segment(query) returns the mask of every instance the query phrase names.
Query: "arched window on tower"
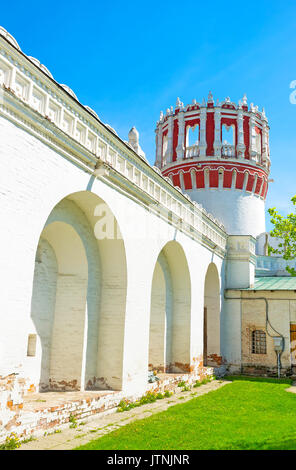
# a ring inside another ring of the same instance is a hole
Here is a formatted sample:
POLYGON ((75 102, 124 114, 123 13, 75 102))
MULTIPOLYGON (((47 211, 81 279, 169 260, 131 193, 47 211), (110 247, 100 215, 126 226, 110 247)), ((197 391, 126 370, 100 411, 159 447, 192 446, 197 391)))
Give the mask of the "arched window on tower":
POLYGON ((256 128, 255 140, 255 144, 257 156, 257 159, 259 162, 258 158, 260 158, 261 154, 261 135, 260 130, 256 128))
POLYGON ((234 125, 229 125, 223 124, 222 127, 222 156, 225 158, 234 157, 235 155, 235 129, 234 125))
POLYGON ((186 158, 191 158, 199 156, 199 126, 200 125, 196 124, 193 127, 189 126, 187 127, 186 138, 186 158))
POLYGON ((163 162, 163 166, 166 165, 166 157, 168 146, 168 135, 166 134, 164 135, 163 136, 163 149, 162 154, 163 162))

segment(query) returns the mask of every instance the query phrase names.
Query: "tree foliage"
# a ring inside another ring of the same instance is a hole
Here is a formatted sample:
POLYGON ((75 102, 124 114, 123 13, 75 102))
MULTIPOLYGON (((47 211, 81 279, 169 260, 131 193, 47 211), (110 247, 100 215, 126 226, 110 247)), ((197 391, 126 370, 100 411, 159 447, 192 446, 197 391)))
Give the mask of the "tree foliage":
MULTIPOLYGON (((295 208, 294 212, 290 213, 285 217, 279 214, 276 208, 267 209, 271 217, 271 222, 274 226, 273 230, 269 233, 273 237, 280 238, 280 243, 278 244, 278 248, 274 248, 269 245, 268 248, 268 254, 274 253, 282 256, 286 260, 292 260, 296 258, 296 194, 291 200, 295 208)), ((292 276, 296 276, 296 270, 292 267, 287 266, 286 269, 292 276)))

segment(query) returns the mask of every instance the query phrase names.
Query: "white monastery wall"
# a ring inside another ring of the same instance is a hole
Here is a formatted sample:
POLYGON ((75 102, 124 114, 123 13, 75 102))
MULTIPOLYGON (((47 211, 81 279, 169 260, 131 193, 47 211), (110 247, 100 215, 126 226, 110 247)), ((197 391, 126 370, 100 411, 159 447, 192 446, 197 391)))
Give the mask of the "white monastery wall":
MULTIPOLYGON (((103 400, 102 407, 111 408, 119 397, 139 396, 147 390, 148 368, 178 373, 180 378, 189 373, 189 380, 204 373, 204 306, 208 311, 207 337, 208 357, 216 367, 228 361, 236 366, 241 362, 241 311, 238 302, 224 299, 224 288, 248 287, 254 281, 254 238, 244 234, 256 235, 264 231, 264 202, 253 196, 243 198, 234 191, 223 199, 226 226, 234 218, 238 228, 232 231, 245 236, 228 236, 223 225, 200 205, 194 202, 156 168, 149 165, 140 149, 136 129, 130 132, 133 141, 126 143, 89 108, 81 105, 72 90, 55 82, 46 68, 36 60, 21 53, 16 42, 0 28, 0 218, 1 222, 0 267, 1 296, 0 363, 0 420, 7 426, 0 436, 15 428, 14 413, 20 413, 24 393, 52 390, 95 390, 108 389, 120 391, 116 398, 103 400), (232 209, 233 203, 241 210, 235 215, 232 209)), ((218 191, 206 191, 203 202, 215 212, 218 191)), ((100 399, 88 409, 89 413, 100 408, 100 399)))
MULTIPOLYGON (((42 237, 48 242, 55 252, 57 263, 64 260, 65 266, 59 266, 59 274, 56 289, 63 291, 64 282, 68 282, 67 275, 63 280, 60 271, 75 272, 73 253, 80 256, 79 268, 84 270, 79 275, 76 282, 72 279, 72 292, 76 291, 77 282, 81 283, 86 297, 86 258, 93 279, 101 277, 101 315, 100 319, 92 319, 88 326, 89 336, 94 331, 99 331, 97 338, 98 358, 95 378, 109 387, 129 389, 143 388, 147 381, 149 330, 152 279, 158 257, 163 248, 169 243, 167 250, 174 275, 176 314, 172 335, 175 339, 175 355, 171 361, 189 369, 202 358, 203 328, 204 281, 208 265, 213 261, 221 274, 223 258, 157 216, 104 180, 91 178, 89 174, 67 160, 36 138, 5 119, 0 119, 1 135, 6 136, 0 142, 1 162, 1 185, 2 191, 1 218, 5 223, 1 248, 1 281, 6 286, 1 301, 1 310, 10 314, 4 316, 4 323, 1 332, 1 370, 10 373, 14 371, 34 378, 36 389, 40 372, 36 371, 36 363, 40 362, 40 353, 33 357, 27 357, 27 336, 36 332, 31 317, 32 290, 35 266, 35 257, 40 235, 48 218, 48 224, 42 237), (105 240, 96 240, 89 227, 94 227, 98 219, 94 214, 96 205, 101 203, 102 197, 118 221, 123 240, 117 240, 112 247, 105 240), (49 234, 50 227, 57 223, 64 223, 76 230, 83 242, 78 242, 65 254, 67 240, 63 246, 61 235, 49 234), (96 250, 95 243, 99 252, 100 262, 91 268, 90 262, 96 250), (63 210, 56 206, 66 197, 68 201, 63 210), (184 283, 185 270, 190 289, 184 283), (100 270, 95 276, 94 271, 101 263, 100 270), (112 319, 111 313, 117 311, 117 317, 112 319)), ((72 327, 79 333, 81 362, 73 355, 73 367, 78 365, 82 375, 75 378, 80 381, 85 374, 82 369, 92 362, 89 358, 86 362, 85 337, 87 329, 86 320, 91 318, 83 308, 83 301, 80 308, 82 315, 77 314, 77 323, 71 315, 72 327)), ((74 339, 73 332, 69 331, 69 321, 64 317, 65 324, 58 325, 50 320, 50 326, 58 331, 52 345, 61 362, 63 352, 58 346, 62 341, 65 351, 74 339)), ((61 381, 62 370, 50 369, 56 381, 61 381)), ((92 339, 87 341, 89 350, 96 350, 95 333, 92 339)), ((75 376, 69 369, 69 375, 62 378, 70 382, 75 376)), ((63 310, 63 295, 55 308, 63 310)), ((84 382, 91 377, 90 371, 84 382)))

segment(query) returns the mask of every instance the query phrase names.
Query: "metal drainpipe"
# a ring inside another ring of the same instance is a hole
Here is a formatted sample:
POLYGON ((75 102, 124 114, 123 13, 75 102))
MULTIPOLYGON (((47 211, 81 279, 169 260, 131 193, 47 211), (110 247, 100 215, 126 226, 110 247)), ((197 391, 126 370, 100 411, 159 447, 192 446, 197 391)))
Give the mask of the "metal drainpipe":
POLYGON ((278 373, 278 378, 280 378, 281 365, 280 358, 280 352, 278 351, 276 351, 277 357, 278 373))

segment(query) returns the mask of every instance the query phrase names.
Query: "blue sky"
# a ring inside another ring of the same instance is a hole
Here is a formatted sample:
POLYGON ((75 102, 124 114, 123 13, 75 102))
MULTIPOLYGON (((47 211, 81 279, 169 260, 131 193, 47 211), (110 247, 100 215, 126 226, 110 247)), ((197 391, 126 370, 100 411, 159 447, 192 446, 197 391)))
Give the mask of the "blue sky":
POLYGON ((103 2, 38 1, 22 2, 16 0, 11 4, 5 1, 1 6, 1 25, 15 37, 24 52, 37 58, 48 67, 56 80, 71 87, 81 102, 93 108, 103 121, 114 127, 122 138, 126 140, 129 129, 135 124, 140 133, 140 143, 150 162, 154 163, 155 149, 155 124, 161 111, 174 104, 178 95, 186 105, 195 97, 199 102, 212 90, 215 99, 224 99, 227 95, 236 102, 246 93, 249 101, 264 107, 269 118, 272 165, 270 177, 276 181, 270 184, 266 207, 277 206, 284 214, 290 209, 289 200, 296 192, 296 104, 290 104, 290 83, 296 79, 296 0, 275 1, 268 0, 242 2, 232 1, 223 2, 214 0, 210 2, 191 1, 103 2))

